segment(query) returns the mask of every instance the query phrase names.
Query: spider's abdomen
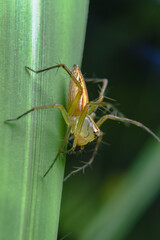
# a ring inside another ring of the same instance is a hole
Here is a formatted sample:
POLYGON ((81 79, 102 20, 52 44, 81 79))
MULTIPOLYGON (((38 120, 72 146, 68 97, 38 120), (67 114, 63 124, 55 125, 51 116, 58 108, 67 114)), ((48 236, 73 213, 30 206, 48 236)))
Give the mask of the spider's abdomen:
MULTIPOLYGON (((85 106, 89 101, 88 96, 88 94, 85 82, 81 72, 78 66, 79 65, 74 65, 72 71, 72 73, 77 80, 80 84, 82 88, 82 94, 78 103, 76 107, 76 109, 73 115, 74 116, 80 116, 85 106)), ((71 77, 69 84, 68 99, 68 111, 71 106, 79 90, 79 89, 72 79, 71 77)))

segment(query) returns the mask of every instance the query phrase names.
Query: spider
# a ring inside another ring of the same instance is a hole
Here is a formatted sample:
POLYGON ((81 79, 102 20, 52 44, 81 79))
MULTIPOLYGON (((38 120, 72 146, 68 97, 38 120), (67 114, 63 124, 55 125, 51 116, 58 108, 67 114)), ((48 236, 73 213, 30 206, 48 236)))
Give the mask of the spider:
POLYGON ((67 68, 65 64, 59 64, 54 66, 37 71, 32 69, 29 67, 25 67, 26 69, 31 71, 37 74, 46 71, 57 68, 63 68, 67 72, 70 77, 68 96, 68 105, 66 110, 63 105, 59 104, 40 106, 34 107, 27 111, 21 115, 15 118, 6 120, 5 122, 13 121, 17 120, 30 113, 36 110, 54 108, 59 108, 66 123, 68 127, 66 134, 62 142, 59 150, 51 165, 50 166, 43 176, 44 177, 47 175, 53 166, 60 154, 64 152, 64 148, 66 144, 69 139, 70 135, 73 135, 73 146, 65 153, 70 153, 75 150, 76 146, 80 146, 81 150, 83 150, 83 147, 96 139, 96 144, 92 155, 89 161, 85 163, 80 167, 74 170, 68 175, 66 179, 72 175, 82 170, 91 165, 94 159, 103 135, 102 131, 100 130, 100 126, 107 120, 113 120, 121 122, 128 123, 135 125, 138 127, 142 128, 150 134, 160 143, 160 138, 153 133, 150 129, 141 123, 137 121, 123 117, 124 116, 117 116, 117 114, 106 114, 100 118, 97 122, 95 122, 96 110, 100 107, 109 108, 113 109, 112 105, 106 102, 103 102, 104 98, 105 98, 104 93, 108 83, 108 79, 98 79, 94 80, 98 83, 101 82, 102 86, 98 99, 95 101, 89 101, 88 94, 84 78, 78 65, 73 65, 72 72, 67 68))

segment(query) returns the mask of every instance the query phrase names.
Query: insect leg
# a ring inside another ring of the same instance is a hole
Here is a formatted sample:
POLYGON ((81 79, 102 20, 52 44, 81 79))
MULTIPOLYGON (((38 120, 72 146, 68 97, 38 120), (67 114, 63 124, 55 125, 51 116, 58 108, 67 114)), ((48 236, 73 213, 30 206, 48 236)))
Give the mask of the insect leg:
POLYGON ((70 120, 68 115, 63 105, 59 104, 55 104, 51 105, 47 105, 34 107, 27 111, 21 115, 15 118, 6 120, 4 122, 14 121, 19 119, 32 112, 36 110, 44 109, 55 108, 59 108, 65 121, 68 126, 70 121, 70 120))
POLYGON ((150 134, 159 142, 160 142, 160 138, 147 127, 141 123, 134 120, 122 117, 120 117, 113 115, 109 114, 111 115, 106 115, 99 119, 96 124, 97 124, 98 127, 100 127, 105 121, 109 119, 112 120, 123 122, 132 124, 143 129, 150 134))
POLYGON ((90 158, 89 162, 87 162, 83 165, 80 167, 78 167, 65 177, 64 181, 65 181, 71 176, 75 174, 80 171, 83 171, 84 173, 85 167, 86 169, 89 165, 90 167, 93 162, 96 154, 98 150, 99 145, 102 139, 103 134, 102 131, 100 135, 97 139, 96 145, 91 158, 90 158))

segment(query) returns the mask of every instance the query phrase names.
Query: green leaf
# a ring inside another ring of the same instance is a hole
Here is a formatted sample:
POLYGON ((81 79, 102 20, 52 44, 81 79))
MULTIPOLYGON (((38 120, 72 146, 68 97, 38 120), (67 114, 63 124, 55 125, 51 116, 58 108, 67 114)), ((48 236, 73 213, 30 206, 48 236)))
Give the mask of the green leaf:
POLYGON ((64 121, 59 111, 55 109, 51 110, 41 110, 34 112, 23 118, 17 121, 4 124, 3 121, 7 119, 16 117, 26 111, 35 106, 52 104, 56 103, 65 104, 67 95, 68 77, 66 73, 62 70, 57 71, 53 70, 37 75, 33 73, 25 71, 25 65, 37 70, 46 67, 52 66, 58 63, 65 63, 70 69, 74 63, 81 65, 86 27, 88 6, 88 0, 77 0, 61 1, 57 0, 35 1, 29 1, 20 0, 16 1, 7 1, 1 4, 0 48, 1 50, 0 58, 1 76, 1 92, 0 97, 1 109, 0 118, 1 122, 0 133, 0 160, 1 164, 0 177, 0 239, 21 239, 25 240, 34 239, 56 239, 57 235, 65 161, 64 163, 64 157, 60 157, 45 179, 41 178, 53 160, 60 146, 62 140, 65 134, 66 128, 64 121))

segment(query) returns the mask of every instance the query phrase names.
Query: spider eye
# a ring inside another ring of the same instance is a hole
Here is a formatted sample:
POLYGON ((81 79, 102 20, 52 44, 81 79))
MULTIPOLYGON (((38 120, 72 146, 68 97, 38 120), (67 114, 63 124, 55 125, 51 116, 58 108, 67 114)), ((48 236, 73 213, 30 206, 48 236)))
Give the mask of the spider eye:
POLYGON ((97 132, 94 131, 93 134, 94 132, 94 138, 96 139, 98 137, 97 132))

